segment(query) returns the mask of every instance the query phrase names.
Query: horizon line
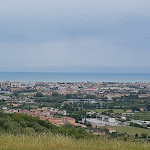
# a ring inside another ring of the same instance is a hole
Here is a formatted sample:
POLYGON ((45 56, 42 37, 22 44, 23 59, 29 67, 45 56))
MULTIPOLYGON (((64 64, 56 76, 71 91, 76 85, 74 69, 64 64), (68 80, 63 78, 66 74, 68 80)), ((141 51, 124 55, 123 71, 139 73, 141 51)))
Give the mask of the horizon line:
POLYGON ((81 74, 79 73, 84 74, 88 74, 86 73, 91 74, 150 74, 150 72, 57 72, 43 71, 0 71, 0 73, 74 73, 81 74))

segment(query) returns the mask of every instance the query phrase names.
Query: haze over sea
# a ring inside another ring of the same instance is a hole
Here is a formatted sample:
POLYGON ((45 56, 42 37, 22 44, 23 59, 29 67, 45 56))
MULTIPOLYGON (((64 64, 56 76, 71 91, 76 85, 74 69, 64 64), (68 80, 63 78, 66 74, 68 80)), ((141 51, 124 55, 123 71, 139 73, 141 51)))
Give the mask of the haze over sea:
POLYGON ((150 82, 150 73, 63 73, 45 72, 0 72, 0 81, 18 81, 27 82, 29 81, 33 82, 37 81, 50 82, 84 82, 88 81, 93 82, 150 82))

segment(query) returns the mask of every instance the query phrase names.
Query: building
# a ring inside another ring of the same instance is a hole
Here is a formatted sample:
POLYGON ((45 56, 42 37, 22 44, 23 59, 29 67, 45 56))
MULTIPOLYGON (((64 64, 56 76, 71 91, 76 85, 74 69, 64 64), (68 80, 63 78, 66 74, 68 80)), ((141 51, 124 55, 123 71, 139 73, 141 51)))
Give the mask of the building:
POLYGON ((113 128, 108 128, 109 132, 109 133, 113 133, 117 131, 113 128))
POLYGON ((101 115, 96 117, 98 118, 96 119, 99 119, 101 121, 112 122, 116 122, 116 119, 114 118, 108 117, 110 116, 101 115))
POLYGON ((133 112, 131 109, 127 109, 126 112, 130 113, 133 112))
POLYGON ((48 117, 42 117, 39 119, 43 120, 47 120, 53 124, 57 126, 65 125, 64 124, 62 118, 58 118, 48 117))
POLYGON ((128 117, 133 116, 136 114, 134 113, 122 113, 122 116, 126 116, 124 117, 130 116, 128 117))
POLYGON ((86 123, 88 123, 92 125, 93 126, 98 126, 96 127, 105 126, 121 126, 124 124, 121 122, 116 120, 116 118, 112 118, 108 116, 103 115, 99 115, 99 116, 96 117, 98 118, 90 118, 82 119, 82 123, 84 123, 86 120, 86 123))
POLYGON ((63 123, 66 124, 70 124, 74 125, 75 123, 75 119, 70 117, 62 117, 63 123))

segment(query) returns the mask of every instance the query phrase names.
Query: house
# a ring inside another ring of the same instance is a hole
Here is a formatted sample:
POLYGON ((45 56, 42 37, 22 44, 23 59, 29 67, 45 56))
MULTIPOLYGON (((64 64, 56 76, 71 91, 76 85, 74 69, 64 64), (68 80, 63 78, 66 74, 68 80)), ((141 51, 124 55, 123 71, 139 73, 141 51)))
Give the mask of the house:
POLYGON ((67 116, 65 115, 67 115, 67 111, 65 110, 59 110, 57 113, 61 115, 67 116))
POLYGON ((133 112, 131 109, 127 109, 126 112, 130 113, 133 112))
POLYGON ((53 124, 57 126, 65 125, 64 124, 62 118, 58 118, 48 117, 42 117, 39 119, 43 120, 47 120, 53 124))
POLYGON ((49 118, 48 120, 53 124, 57 126, 65 125, 64 124, 62 118, 49 118))
POLYGON ((113 133, 117 131, 113 128, 108 128, 109 132, 109 133, 113 133))
POLYGON ((121 116, 122 121, 123 120, 126 120, 126 116, 121 116))
POLYGON ((144 108, 140 108, 139 107, 140 111, 144 111, 144 108))

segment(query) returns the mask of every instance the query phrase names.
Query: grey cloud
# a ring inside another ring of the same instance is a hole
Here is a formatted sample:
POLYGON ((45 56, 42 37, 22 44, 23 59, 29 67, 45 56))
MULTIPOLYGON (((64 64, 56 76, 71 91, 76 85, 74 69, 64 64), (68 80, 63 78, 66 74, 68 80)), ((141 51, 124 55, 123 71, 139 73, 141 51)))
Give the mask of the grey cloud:
POLYGON ((77 66, 88 66, 93 67, 91 66, 115 68, 116 67, 129 67, 127 66, 134 67, 148 67, 147 63, 148 64, 150 63, 149 59, 150 53, 149 51, 145 51, 145 53, 141 55, 141 54, 140 50, 139 52, 134 49, 135 50, 126 48, 128 47, 124 47, 117 45, 116 45, 110 41, 101 39, 76 39, 78 40, 51 41, 46 43, 32 44, 28 44, 28 45, 21 43, 23 44, 0 44, 0 51, 3 55, 5 57, 1 57, 0 62, 1 66, 3 65, 1 64, 8 65, 11 69, 11 66, 16 66, 14 65, 21 67, 21 66, 25 67, 34 68, 34 67, 40 70, 42 68, 52 69, 56 68, 56 70, 59 70, 62 66, 62 69, 65 65, 66 67, 77 66))
POLYGON ((7 71, 8 70, 23 70, 27 71, 30 70, 46 71, 50 70, 55 71, 64 71, 69 69, 73 71, 78 71, 97 70, 101 67, 101 71, 113 70, 112 67, 115 70, 122 71, 123 69, 131 71, 137 71, 141 70, 147 72, 150 62, 148 56, 150 56, 149 47, 150 49, 149 41, 150 9, 149 11, 150 1, 148 0, 103 0, 79 0, 65 0, 61 1, 47 0, 12 0, 14 1, 6 0, 0 0, 0 51, 1 55, 0 64, 0 69, 7 71))

